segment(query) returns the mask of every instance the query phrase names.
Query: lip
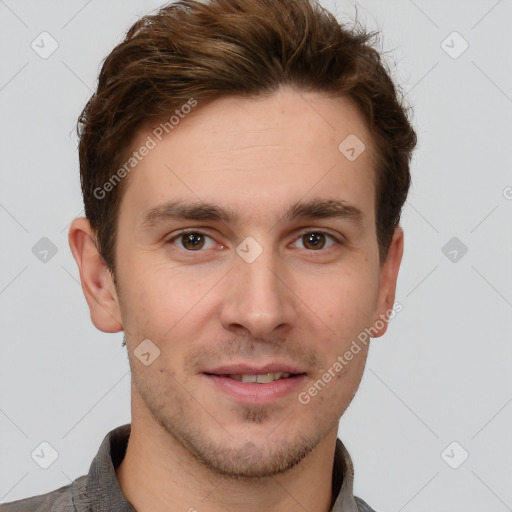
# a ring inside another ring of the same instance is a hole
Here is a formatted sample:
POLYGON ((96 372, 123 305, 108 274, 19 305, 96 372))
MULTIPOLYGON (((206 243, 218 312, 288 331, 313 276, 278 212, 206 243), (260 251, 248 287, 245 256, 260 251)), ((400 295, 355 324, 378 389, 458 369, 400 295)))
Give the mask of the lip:
POLYGON ((242 364, 227 365, 205 370, 202 372, 206 374, 213 374, 218 376, 223 375, 235 375, 239 374, 248 375, 260 375, 270 373, 276 373, 278 372, 294 374, 302 374, 307 372, 305 370, 287 363, 274 362, 258 366, 241 363, 242 364))
MULTIPOLYGON (((302 374, 268 383, 246 383, 232 379, 226 376, 230 374, 218 375, 208 373, 204 373, 200 376, 207 380, 210 385, 217 391, 221 392, 242 405, 264 405, 272 403, 285 398, 293 393, 295 396, 307 377, 305 374, 302 374)), ((235 369, 237 370, 244 369, 240 366, 229 367, 229 373, 235 369)), ((274 373, 271 371, 263 371, 259 368, 256 374, 267 373, 274 373)), ((248 366, 242 373, 251 375, 255 373, 246 373, 248 366)), ((282 371, 278 369, 274 371, 282 371)))

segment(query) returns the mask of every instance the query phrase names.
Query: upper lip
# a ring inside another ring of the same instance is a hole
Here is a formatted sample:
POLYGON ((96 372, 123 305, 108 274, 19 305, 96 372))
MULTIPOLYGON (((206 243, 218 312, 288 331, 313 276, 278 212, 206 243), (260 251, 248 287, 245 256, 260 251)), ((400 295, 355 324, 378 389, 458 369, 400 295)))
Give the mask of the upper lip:
POLYGON ((280 372, 282 373, 299 374, 306 373, 304 370, 294 365, 287 363, 272 362, 267 364, 257 366, 246 364, 237 364, 220 366, 203 371, 203 373, 222 375, 260 375, 270 373, 276 373, 280 372))

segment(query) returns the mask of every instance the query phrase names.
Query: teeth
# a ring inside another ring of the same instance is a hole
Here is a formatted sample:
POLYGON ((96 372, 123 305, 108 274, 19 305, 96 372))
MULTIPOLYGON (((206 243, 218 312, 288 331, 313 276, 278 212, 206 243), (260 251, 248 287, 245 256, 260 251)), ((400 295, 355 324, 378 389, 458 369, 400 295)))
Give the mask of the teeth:
POLYGON ((246 383, 261 383, 259 384, 269 383, 283 378, 287 378, 291 375, 288 373, 277 372, 273 373, 270 373, 258 375, 230 375, 230 377, 236 380, 246 383))
MULTIPOLYGON (((260 383, 261 384, 266 383, 270 383, 277 379, 277 374, 267 373, 269 374, 257 375, 256 382, 260 383), (274 379, 274 376, 276 376, 276 379, 274 379)), ((244 376, 243 378, 242 376, 242 382, 243 380, 244 376)))

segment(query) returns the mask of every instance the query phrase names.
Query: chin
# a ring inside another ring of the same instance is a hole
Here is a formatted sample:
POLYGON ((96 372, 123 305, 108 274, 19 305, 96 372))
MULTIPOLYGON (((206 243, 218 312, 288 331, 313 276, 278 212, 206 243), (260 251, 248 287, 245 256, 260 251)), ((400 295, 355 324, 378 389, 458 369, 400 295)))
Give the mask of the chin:
POLYGON ((198 451, 194 454, 200 463, 214 473, 230 479, 245 479, 249 480, 269 478, 287 472, 302 461, 315 447, 319 443, 303 439, 293 442, 289 441, 285 443, 280 442, 278 446, 273 442, 270 447, 268 440, 262 447, 251 441, 245 442, 241 447, 237 448, 230 446, 214 446, 208 443, 196 447, 198 451))

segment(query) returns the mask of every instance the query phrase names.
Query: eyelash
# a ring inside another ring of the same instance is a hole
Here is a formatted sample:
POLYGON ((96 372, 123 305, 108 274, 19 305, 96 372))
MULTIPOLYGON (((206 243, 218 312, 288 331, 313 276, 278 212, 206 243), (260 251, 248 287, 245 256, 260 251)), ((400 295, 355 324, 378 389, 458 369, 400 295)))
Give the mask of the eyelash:
MULTIPOLYGON (((202 231, 193 228, 191 229, 186 229, 181 231, 176 234, 171 238, 166 241, 167 244, 172 244, 176 240, 186 235, 193 234, 198 234, 204 236, 213 240, 213 238, 202 231)), ((314 233, 319 234, 325 235, 327 237, 332 239, 336 244, 341 245, 343 242, 330 233, 321 230, 317 230, 309 228, 302 231, 298 236, 296 240, 298 240, 305 235, 314 233)), ((314 250, 304 249, 311 252, 321 252, 327 250, 334 246, 330 246, 325 249, 314 250)), ((204 250, 191 251, 186 249, 182 249, 185 251, 190 253, 199 252, 204 252, 204 250)))

